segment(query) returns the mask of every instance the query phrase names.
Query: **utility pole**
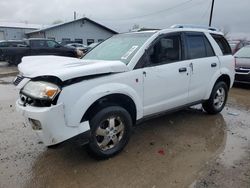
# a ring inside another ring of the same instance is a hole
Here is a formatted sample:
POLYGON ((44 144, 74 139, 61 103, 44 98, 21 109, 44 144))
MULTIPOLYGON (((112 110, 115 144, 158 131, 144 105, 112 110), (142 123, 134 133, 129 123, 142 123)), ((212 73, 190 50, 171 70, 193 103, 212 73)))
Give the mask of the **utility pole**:
POLYGON ((76 20, 76 12, 74 10, 74 20, 76 20))
POLYGON ((211 9, 209 23, 209 28, 211 26, 213 14, 214 4, 214 0, 212 0, 212 4, 211 9))

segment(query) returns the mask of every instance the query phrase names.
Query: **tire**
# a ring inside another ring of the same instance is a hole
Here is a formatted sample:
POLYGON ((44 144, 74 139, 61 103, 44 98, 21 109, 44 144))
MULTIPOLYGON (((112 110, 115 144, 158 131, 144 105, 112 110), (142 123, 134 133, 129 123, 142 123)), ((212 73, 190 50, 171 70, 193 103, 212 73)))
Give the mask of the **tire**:
POLYGON ((90 153, 96 157, 102 159, 109 158, 117 154, 122 151, 129 141, 132 124, 132 120, 130 114, 124 108, 117 106, 110 106, 104 108, 97 112, 94 116, 90 121, 91 133, 91 137, 88 146, 90 153))
POLYGON ((8 62, 10 66, 11 65, 18 65, 21 61, 21 59, 19 57, 15 56, 14 57, 10 57, 8 62))
POLYGON ((226 103, 228 95, 228 87, 225 82, 224 82, 221 81, 216 83, 213 89, 209 99, 202 104, 204 110, 209 114, 215 114, 220 113, 223 109, 226 103))

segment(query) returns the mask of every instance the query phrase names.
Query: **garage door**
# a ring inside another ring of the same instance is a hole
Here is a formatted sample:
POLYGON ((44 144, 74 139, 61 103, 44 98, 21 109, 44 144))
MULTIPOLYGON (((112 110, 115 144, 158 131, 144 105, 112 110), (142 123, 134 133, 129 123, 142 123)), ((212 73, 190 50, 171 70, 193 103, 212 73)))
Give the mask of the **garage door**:
POLYGON ((0 40, 4 40, 5 39, 4 35, 4 31, 0 31, 0 40))

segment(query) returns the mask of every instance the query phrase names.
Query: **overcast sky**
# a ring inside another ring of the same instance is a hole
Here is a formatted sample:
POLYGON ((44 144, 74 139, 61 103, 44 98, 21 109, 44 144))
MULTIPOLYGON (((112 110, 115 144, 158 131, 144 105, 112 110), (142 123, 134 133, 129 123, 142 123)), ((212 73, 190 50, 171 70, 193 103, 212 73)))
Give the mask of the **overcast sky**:
MULTIPOLYGON (((30 23, 46 24, 50 24, 57 20, 68 21, 73 20, 73 12, 76 11, 78 18, 85 16, 90 18, 120 32, 127 31, 135 24, 138 24, 142 27, 159 28, 165 28, 177 23, 187 23, 207 25, 209 20, 210 8, 212 0, 128 0, 124 1, 118 0, 0 0, 0 21, 11 21, 15 22, 26 21, 30 23)), ((220 28, 225 28, 233 34, 236 33, 241 33, 250 34, 250 13, 249 9, 250 5, 250 0, 215 0, 214 16, 213 21, 213 26, 220 28)))

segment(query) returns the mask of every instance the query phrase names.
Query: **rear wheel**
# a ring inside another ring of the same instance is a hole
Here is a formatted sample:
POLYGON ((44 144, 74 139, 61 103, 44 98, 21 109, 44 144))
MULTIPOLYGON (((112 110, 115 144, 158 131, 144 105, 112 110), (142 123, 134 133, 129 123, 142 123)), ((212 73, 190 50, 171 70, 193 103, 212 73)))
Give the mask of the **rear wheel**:
POLYGON ((96 115, 90 120, 91 132, 91 137, 90 141, 89 146, 91 153, 100 158, 106 158, 111 157, 120 152, 125 147, 128 142, 132 125, 132 120, 130 115, 124 108, 117 106, 111 106, 103 109, 96 113, 96 115))
POLYGON ((226 103, 228 95, 228 88, 225 82, 217 82, 214 87, 211 94, 209 99, 205 102, 204 101, 203 105, 202 105, 205 111, 210 114, 216 114, 222 111, 226 103))

